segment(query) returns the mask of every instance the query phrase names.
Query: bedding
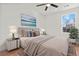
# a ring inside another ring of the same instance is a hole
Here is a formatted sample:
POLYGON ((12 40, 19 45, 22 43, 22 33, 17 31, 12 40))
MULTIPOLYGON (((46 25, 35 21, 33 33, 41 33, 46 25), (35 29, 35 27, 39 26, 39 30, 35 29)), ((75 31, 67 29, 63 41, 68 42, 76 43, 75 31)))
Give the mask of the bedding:
POLYGON ((68 45, 67 38, 63 37, 56 36, 44 35, 39 35, 41 36, 31 37, 22 37, 21 40, 21 46, 25 49, 24 52, 26 55, 31 56, 58 56, 67 55, 68 49, 68 45))
POLYGON ((41 35, 40 34, 40 32, 38 28, 29 28, 19 27, 18 30, 18 36, 21 37, 33 37, 41 35))
POLYGON ((21 43, 21 47, 25 49, 26 48, 28 43, 32 40, 36 38, 37 37, 21 37, 20 39, 21 43))

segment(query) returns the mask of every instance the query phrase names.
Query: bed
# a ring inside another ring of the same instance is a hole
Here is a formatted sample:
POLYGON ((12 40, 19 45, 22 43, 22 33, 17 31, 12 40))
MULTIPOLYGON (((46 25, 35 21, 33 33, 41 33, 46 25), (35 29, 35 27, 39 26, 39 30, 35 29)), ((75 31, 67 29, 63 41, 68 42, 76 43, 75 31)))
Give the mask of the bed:
POLYGON ((58 36, 44 35, 37 35, 39 36, 31 37, 20 37, 21 45, 22 48, 24 48, 24 53, 29 56, 66 56, 68 52, 68 43, 67 38, 66 38, 62 36, 58 36))

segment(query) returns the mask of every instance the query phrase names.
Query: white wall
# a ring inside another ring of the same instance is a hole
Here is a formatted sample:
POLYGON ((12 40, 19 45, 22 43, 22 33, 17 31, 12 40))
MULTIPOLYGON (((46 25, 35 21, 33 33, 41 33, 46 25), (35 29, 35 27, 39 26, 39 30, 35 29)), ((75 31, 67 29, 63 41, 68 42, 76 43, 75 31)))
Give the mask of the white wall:
MULTIPOLYGON (((33 4, 0 4, 1 8, 0 16, 1 18, 0 19, 1 24, 0 24, 1 26, 0 27, 1 29, 0 29, 1 31, 0 31, 0 45, 3 45, 4 42, 6 41, 7 38, 9 38, 9 26, 11 26, 11 25, 15 25, 15 26, 20 27, 21 26, 21 22, 20 21, 21 21, 21 14, 23 14, 23 13, 27 15, 30 15, 36 17, 37 20, 37 28, 39 24, 40 24, 40 28, 42 26, 43 23, 42 23, 42 21, 39 21, 40 19, 42 19, 39 15, 38 11, 36 9, 34 9, 34 7, 32 7, 33 6, 33 4), (1 44, 1 43, 3 43, 1 44), (41 22, 41 23, 40 23, 41 22)), ((0 46, 0 50, 6 49, 4 47, 0 46)))
MULTIPOLYGON (((0 11, 1 9, 0 16, 0 29, 1 27, 0 32, 0 41, 1 39, 0 43, 6 42, 5 41, 9 36, 9 26, 14 25, 18 27, 22 24, 20 24, 21 22, 20 23, 21 18, 21 14, 23 13, 27 15, 31 15, 32 17, 32 15, 36 17, 37 19, 37 27, 40 28, 44 28, 48 34, 53 35, 57 35, 61 33, 63 33, 61 29, 61 23, 60 19, 61 21, 61 16, 70 12, 76 12, 77 13, 76 20, 76 27, 78 27, 79 29, 79 22, 78 24, 79 20, 77 19, 79 19, 78 15, 79 16, 78 12, 79 13, 78 9, 79 11, 79 8, 76 8, 68 10, 55 13, 48 13, 45 15, 44 13, 40 12, 36 9, 35 10, 33 6, 32 8, 32 3, 31 5, 29 4, 0 4, 1 8, 0 11)), ((1 46, 0 48, 3 48, 1 50, 5 49, 5 47, 1 46)))
MULTIPOLYGON (((0 17, 0 26, 1 28, 1 15, 0 17)), ((0 8, 0 16, 1 14, 1 6, 0 8)), ((0 33, 1 33, 1 29, 0 28, 0 33)), ((1 38, 1 34, 0 35, 1 38)))
POLYGON ((44 27, 46 30, 48 34, 53 35, 60 35, 60 33, 65 36, 68 36, 68 33, 66 33, 62 32, 61 23, 61 16, 65 15, 69 13, 73 13, 71 12, 76 13, 75 21, 75 25, 79 30, 79 8, 72 8, 74 9, 70 9, 58 12, 52 13, 47 13, 47 15, 43 15, 42 13, 42 17, 44 17, 43 21, 44 20, 45 21, 44 24, 45 24, 44 27))
POLYGON ((4 42, 5 42, 2 38, 2 34, 1 36, 2 32, 2 6, 0 4, 0 50, 4 50, 5 49, 4 42))

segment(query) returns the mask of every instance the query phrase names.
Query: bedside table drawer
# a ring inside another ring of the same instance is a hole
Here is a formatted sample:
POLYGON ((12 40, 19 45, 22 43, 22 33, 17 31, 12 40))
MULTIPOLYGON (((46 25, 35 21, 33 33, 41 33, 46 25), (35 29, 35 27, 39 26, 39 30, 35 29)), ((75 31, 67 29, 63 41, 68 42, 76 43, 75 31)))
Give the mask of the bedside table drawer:
POLYGON ((19 42, 19 40, 7 40, 7 45, 6 43, 7 49, 8 51, 18 48, 19 42))

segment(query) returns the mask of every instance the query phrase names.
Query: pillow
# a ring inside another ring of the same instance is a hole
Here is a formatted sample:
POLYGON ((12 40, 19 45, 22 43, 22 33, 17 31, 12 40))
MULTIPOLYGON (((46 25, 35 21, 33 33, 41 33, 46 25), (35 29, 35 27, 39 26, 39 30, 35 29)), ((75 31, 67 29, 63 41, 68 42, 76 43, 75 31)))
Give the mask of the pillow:
POLYGON ((40 34, 40 32, 38 28, 18 28, 18 36, 21 37, 33 37, 41 35, 40 34))
POLYGON ((32 31, 29 31, 29 37, 33 37, 32 31))
POLYGON ((21 30, 21 37, 24 37, 24 30, 21 30))
POLYGON ((33 36, 39 36, 40 35, 40 31, 38 30, 33 30, 32 33, 33 31, 33 36))
POLYGON ((27 31, 23 29, 19 28, 18 32, 18 36, 21 37, 27 37, 27 31))
POLYGON ((33 33, 33 37, 37 36, 38 35, 34 32, 31 33, 33 33))

